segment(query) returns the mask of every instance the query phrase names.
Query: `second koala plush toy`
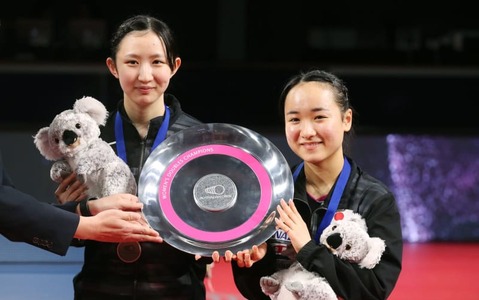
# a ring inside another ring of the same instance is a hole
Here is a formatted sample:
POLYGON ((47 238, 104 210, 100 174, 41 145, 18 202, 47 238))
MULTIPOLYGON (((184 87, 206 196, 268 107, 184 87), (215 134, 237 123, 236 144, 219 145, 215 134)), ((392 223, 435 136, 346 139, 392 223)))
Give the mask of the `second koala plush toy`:
POLYGON ((116 155, 110 145, 100 138, 100 125, 105 125, 108 115, 106 108, 101 102, 91 97, 84 97, 75 101, 72 109, 66 110, 57 115, 49 126, 40 129, 34 137, 34 143, 40 152, 45 158, 54 162, 50 171, 50 177, 56 182, 60 182, 64 177, 73 172, 87 185, 89 198, 99 198, 118 193, 126 193, 137 194, 137 185, 135 179, 128 165, 116 155))

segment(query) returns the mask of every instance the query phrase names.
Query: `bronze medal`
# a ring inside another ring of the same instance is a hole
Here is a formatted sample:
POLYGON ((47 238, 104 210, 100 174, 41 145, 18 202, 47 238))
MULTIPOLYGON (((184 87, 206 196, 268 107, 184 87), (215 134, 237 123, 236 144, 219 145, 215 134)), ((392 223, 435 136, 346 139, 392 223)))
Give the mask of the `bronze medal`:
POLYGON ((120 259, 121 260, 126 263, 132 263, 138 260, 141 255, 142 250, 139 242, 122 242, 117 245, 117 254, 120 259))

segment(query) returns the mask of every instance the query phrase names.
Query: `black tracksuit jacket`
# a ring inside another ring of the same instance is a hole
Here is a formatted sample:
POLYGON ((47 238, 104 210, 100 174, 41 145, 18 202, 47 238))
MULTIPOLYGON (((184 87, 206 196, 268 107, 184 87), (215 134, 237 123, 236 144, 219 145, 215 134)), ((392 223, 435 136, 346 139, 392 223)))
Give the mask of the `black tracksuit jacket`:
MULTIPOLYGON (((161 299, 204 300, 205 296, 204 280, 206 272, 206 264, 212 260, 205 257, 196 262, 193 255, 183 252, 165 243, 141 243, 141 255, 138 260, 132 263, 126 263, 120 260, 117 255, 117 244, 92 241, 85 241, 84 264, 81 271, 74 277, 75 300, 92 299, 138 300, 161 299)), ((124 111, 123 101, 119 101, 118 108, 123 120, 123 131, 127 156, 127 162, 135 176, 137 183, 143 166, 151 151, 152 146, 158 131, 163 121, 163 116, 151 120, 146 139, 142 139, 124 111)), ((182 111, 179 101, 172 95, 165 94, 165 103, 170 109, 170 119, 167 137, 183 129, 203 123, 182 111)), ((109 143, 115 141, 114 125, 116 111, 110 115, 106 125, 102 130, 102 138, 109 143)), ((116 150, 116 145, 112 143, 112 147, 116 150)))
MULTIPOLYGON (((307 270, 316 272, 325 278, 338 296, 346 300, 360 300, 387 299, 397 282, 402 266, 402 255, 403 245, 400 216, 394 195, 385 185, 362 170, 355 162, 348 158, 351 164, 351 172, 337 210, 350 209, 362 215, 368 225, 368 232, 371 237, 378 237, 386 241, 386 249, 381 258, 380 262, 372 269, 361 268, 356 264, 347 262, 335 256, 323 245, 317 245, 315 241, 311 240, 297 253, 296 258, 307 270)), ((250 300, 261 299, 270 299, 262 293, 258 280, 263 276, 272 274, 278 270, 278 265, 281 261, 276 255, 272 245, 274 241, 270 239, 266 256, 250 268, 239 268, 236 264, 232 263, 234 277, 236 285, 243 296, 250 300)), ((295 204, 306 223, 310 223, 310 228, 318 228, 322 219, 318 209, 312 213, 307 198, 304 170, 302 170, 294 185, 294 192, 295 204)), ((329 203, 333 188, 325 200, 324 204, 325 208, 329 203)), ((315 229, 310 231, 312 236, 316 234, 315 229)))

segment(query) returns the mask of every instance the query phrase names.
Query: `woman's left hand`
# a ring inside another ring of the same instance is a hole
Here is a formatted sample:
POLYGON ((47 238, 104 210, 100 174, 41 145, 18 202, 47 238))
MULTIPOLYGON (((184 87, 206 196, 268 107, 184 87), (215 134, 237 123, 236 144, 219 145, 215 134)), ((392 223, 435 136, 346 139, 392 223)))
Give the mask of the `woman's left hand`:
POLYGON ((283 230, 289 237, 292 245, 297 254, 303 246, 311 240, 310 233, 308 227, 297 210, 292 199, 288 200, 288 204, 283 198, 277 208, 279 214, 279 218, 275 218, 276 227, 283 230))

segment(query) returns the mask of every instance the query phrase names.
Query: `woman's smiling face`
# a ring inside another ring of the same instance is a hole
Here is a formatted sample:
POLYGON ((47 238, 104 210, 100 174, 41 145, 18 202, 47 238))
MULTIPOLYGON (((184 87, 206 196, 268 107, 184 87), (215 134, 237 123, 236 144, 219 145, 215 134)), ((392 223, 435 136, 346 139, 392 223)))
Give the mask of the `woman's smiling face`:
POLYGON ((345 131, 349 131, 351 127, 352 115, 349 109, 343 116, 335 98, 336 96, 330 84, 311 81, 312 82, 302 82, 292 88, 286 96, 284 110, 286 139, 291 149, 303 160, 313 162, 319 162, 331 156, 339 151, 342 156, 342 145, 345 131))

